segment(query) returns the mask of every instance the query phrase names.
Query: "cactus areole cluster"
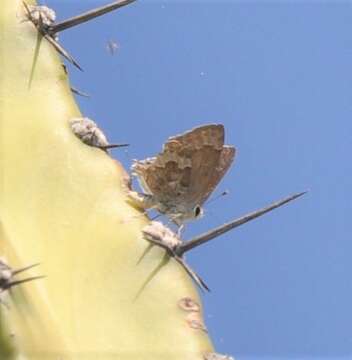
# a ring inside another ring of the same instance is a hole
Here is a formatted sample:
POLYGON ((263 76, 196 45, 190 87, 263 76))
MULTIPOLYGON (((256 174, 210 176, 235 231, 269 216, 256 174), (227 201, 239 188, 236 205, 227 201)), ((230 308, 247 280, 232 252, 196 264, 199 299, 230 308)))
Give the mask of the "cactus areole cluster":
POLYGON ((70 85, 66 68, 61 61, 66 60, 81 70, 81 66, 59 41, 58 33, 134 2, 136 0, 119 0, 57 23, 55 11, 45 6, 38 6, 34 0, 2 0, 0 8, 2 63, 0 109, 0 347, 0 360, 141 360, 234 360, 231 356, 221 354, 214 349, 203 318, 199 289, 209 290, 207 283, 185 262, 184 254, 230 230, 285 204, 304 194, 298 193, 218 227, 187 241, 182 238, 182 229, 189 220, 194 220, 202 215, 202 206, 230 167, 235 155, 235 148, 224 144, 224 127, 220 124, 207 124, 169 138, 156 156, 135 161, 128 172, 109 154, 109 149, 129 144, 110 144, 98 123, 82 115, 72 94, 84 94, 70 85), (151 221, 146 214, 151 207, 161 213, 161 221, 151 221), (138 176, 143 193, 131 187, 131 175, 138 176), (173 222, 174 229, 164 226, 163 219, 173 222))

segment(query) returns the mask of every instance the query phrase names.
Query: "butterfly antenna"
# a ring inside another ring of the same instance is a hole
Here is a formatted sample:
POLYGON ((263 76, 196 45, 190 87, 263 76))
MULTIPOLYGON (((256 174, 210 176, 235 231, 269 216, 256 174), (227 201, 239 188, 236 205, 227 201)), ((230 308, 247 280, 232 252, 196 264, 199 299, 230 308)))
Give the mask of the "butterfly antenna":
POLYGON ((207 205, 219 199, 219 198, 223 198, 222 197, 227 195, 231 192, 228 190, 223 191, 221 194, 219 194, 216 196, 212 198, 206 202, 207 205))
MULTIPOLYGON (((231 192, 228 190, 226 190, 222 192, 222 193, 215 196, 207 201, 206 204, 207 205, 216 201, 220 198, 229 194, 231 192)), ((211 210, 208 209, 204 210, 203 208, 204 213, 209 214, 211 214, 215 219, 219 221, 219 218, 217 213, 211 210)))

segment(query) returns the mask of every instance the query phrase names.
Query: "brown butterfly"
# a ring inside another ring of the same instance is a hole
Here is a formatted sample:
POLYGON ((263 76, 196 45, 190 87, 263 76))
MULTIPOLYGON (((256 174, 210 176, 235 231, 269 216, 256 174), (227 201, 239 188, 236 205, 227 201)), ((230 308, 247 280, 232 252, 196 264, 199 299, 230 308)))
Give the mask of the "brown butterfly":
POLYGON ((224 126, 220 124, 212 124, 198 127, 180 135, 169 138, 164 145, 161 153, 154 157, 135 162, 132 166, 132 173, 138 177, 145 194, 130 193, 131 198, 144 208, 155 208, 160 212, 169 216, 171 220, 181 227, 184 222, 200 217, 203 213, 202 206, 226 173, 233 161, 236 150, 231 146, 224 145, 224 126))

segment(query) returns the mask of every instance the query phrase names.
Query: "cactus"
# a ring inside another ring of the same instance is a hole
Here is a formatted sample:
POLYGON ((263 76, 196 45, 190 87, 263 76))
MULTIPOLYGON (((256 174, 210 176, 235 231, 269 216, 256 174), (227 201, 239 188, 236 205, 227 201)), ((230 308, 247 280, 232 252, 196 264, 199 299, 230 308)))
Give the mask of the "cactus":
MULTIPOLYGON (((129 175, 107 152, 107 140, 103 139, 103 146, 97 146, 73 131, 71 122, 84 117, 74 101, 66 72, 62 65, 58 52, 80 68, 78 63, 57 41, 52 23, 45 24, 44 17, 38 16, 36 25, 26 17, 35 0, 2 0, 0 11, 2 57, 0 117, 0 254, 14 270, 36 263, 41 265, 26 270, 25 280, 34 280, 3 289, 6 296, 0 305, 0 359, 32 360, 103 359, 184 360, 231 359, 226 356, 216 354, 202 318, 202 306, 198 292, 180 261, 184 252, 217 235, 219 230, 187 245, 178 243, 174 249, 150 245, 143 235, 143 231, 150 220, 128 200, 129 175)), ((229 223, 225 231, 238 225, 238 221, 229 223)), ((292 199, 293 197, 267 209, 263 213, 292 199)), ((250 219, 240 219, 241 224, 250 219)), ((133 1, 115 2, 127 4, 133 1)))

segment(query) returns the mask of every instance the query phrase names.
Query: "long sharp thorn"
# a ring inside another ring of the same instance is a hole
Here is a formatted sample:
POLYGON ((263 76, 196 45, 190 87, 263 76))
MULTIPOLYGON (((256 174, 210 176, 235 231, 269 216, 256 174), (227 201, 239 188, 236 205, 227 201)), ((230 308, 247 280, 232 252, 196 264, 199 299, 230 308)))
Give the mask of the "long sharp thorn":
POLYGON ((228 223, 226 223, 218 227, 179 245, 175 251, 178 256, 182 256, 186 252, 211 240, 239 226, 248 222, 269 212, 279 207, 304 195, 307 191, 298 193, 273 203, 266 207, 253 212, 247 214, 228 223))
POLYGON ((39 279, 45 278, 45 276, 33 276, 35 277, 31 277, 19 280, 13 281, 7 284, 6 289, 13 288, 11 287, 15 286, 28 282, 39 279))
POLYGON ((88 11, 80 15, 73 17, 61 22, 59 22, 49 27, 49 34, 55 34, 59 32, 78 25, 85 22, 90 21, 90 20, 103 15, 114 10, 134 2, 135 0, 120 0, 104 6, 88 11))
POLYGON ((184 259, 176 254, 173 249, 169 249, 171 248, 166 244, 160 241, 153 239, 148 239, 149 242, 166 250, 166 252, 170 257, 175 259, 184 269, 191 278, 199 287, 202 291, 204 289, 210 292, 210 288, 207 285, 201 278, 200 276, 195 273, 185 261, 184 259))
POLYGON ((181 265, 192 279, 198 286, 201 290, 205 289, 206 290, 209 292, 210 292, 210 290, 206 283, 202 280, 200 276, 195 273, 185 261, 185 260, 180 257, 176 255, 174 257, 177 262, 181 265))
POLYGON ((64 57, 75 66, 80 70, 83 71, 83 70, 81 67, 67 51, 55 40, 48 34, 44 34, 45 39, 49 42, 50 42, 53 47, 64 57))
POLYGON ((110 145, 96 146, 99 148, 103 150, 108 150, 113 148, 126 147, 130 145, 131 144, 108 144, 110 145))
POLYGON ((30 18, 28 19, 32 21, 31 17, 30 10, 26 2, 24 1, 22 1, 23 4, 26 10, 27 14, 27 16, 30 18))
POLYGON ((30 265, 26 267, 21 268, 14 270, 13 270, 12 274, 15 275, 16 275, 24 271, 28 270, 32 268, 40 265, 40 263, 37 263, 30 265))
POLYGON ((81 67, 67 51, 49 34, 42 29, 42 18, 40 13, 39 18, 40 24, 36 25, 31 16, 30 10, 28 6, 24 0, 23 4, 25 8, 29 19, 34 25, 41 34, 56 50, 57 51, 70 62, 74 65, 80 70, 83 71, 81 67))
POLYGON ((82 92, 74 87, 72 87, 70 88, 73 93, 80 96, 88 98, 90 98, 90 95, 86 93, 82 92))

